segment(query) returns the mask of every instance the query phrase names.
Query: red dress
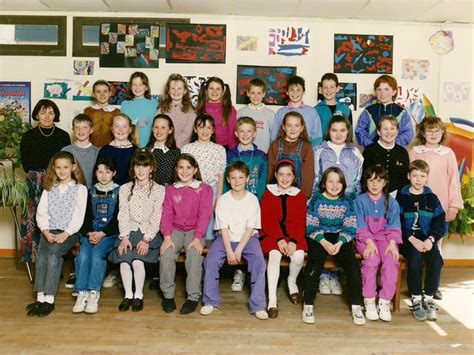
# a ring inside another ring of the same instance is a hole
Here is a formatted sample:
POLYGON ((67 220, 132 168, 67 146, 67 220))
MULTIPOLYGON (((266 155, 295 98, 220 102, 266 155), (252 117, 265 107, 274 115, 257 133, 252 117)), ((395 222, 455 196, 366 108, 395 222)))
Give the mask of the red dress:
POLYGON ((282 239, 288 242, 292 241, 296 243, 297 250, 301 249, 307 251, 307 243, 305 238, 306 216, 306 198, 303 192, 295 187, 290 188, 286 193, 282 193, 276 185, 268 185, 260 201, 262 229, 260 231, 260 241, 262 250, 265 254, 273 250, 279 250, 277 242, 282 239))

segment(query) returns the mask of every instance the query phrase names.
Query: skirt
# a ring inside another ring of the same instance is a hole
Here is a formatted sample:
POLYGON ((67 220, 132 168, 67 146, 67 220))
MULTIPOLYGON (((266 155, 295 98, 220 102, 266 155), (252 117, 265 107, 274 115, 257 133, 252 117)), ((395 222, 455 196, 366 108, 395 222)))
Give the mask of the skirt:
POLYGON ((149 244, 149 248, 147 254, 143 255, 138 254, 136 247, 139 241, 143 238, 144 234, 139 230, 137 231, 131 231, 130 234, 129 239, 132 245, 132 249, 127 249, 125 254, 119 256, 118 250, 121 240, 117 238, 117 240, 114 245, 114 249, 112 251, 109 255, 108 260, 116 264, 124 262, 131 264, 135 260, 140 260, 144 262, 151 263, 157 263, 159 258, 160 247, 162 243, 162 236, 158 233, 153 240, 151 240, 149 244))

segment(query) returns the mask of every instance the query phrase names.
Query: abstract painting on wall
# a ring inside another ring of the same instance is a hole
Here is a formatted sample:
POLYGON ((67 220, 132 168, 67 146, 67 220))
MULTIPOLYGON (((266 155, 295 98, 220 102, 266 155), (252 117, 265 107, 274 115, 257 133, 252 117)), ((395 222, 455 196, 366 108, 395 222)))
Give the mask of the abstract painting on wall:
POLYGON ((471 83, 467 82, 444 82, 443 85, 443 100, 446 102, 469 103, 471 101, 470 96, 471 98, 471 83))
POLYGON ((93 75, 94 73, 94 69, 95 63, 94 61, 84 60, 74 60, 73 65, 73 74, 76 75, 93 75))
POLYGON ((199 90, 200 92, 201 85, 205 83, 209 77, 195 76, 185 76, 186 81, 187 83, 188 89, 191 99, 193 105, 196 105, 198 100, 199 90))
POLYGON ((109 104, 114 105, 121 105, 122 102, 126 99, 126 95, 128 88, 128 84, 127 82, 115 81, 108 81, 109 84, 111 89, 111 96, 109 100, 109 104))
POLYGON ((429 75, 430 64, 429 60, 419 59, 403 59, 402 64, 402 79, 413 80, 426 80, 429 75))
POLYGON ((367 35, 345 34, 334 34, 334 73, 383 73, 388 74, 392 73, 393 63, 393 36, 387 35, 367 35))
POLYGON ((93 100, 93 92, 92 88, 93 82, 92 80, 78 80, 72 82, 72 100, 75 101, 89 101, 93 100))
POLYGON ((266 94, 263 100, 264 103, 270 105, 286 105, 287 102, 286 87, 288 79, 296 74, 296 67, 282 67, 238 65, 237 68, 237 104, 247 104, 249 101, 246 92, 246 87, 249 81, 253 78, 261 78, 266 84, 266 94))
MULTIPOLYGON (((339 92, 336 93, 336 100, 345 104, 352 110, 355 111, 357 108, 357 83, 345 83, 339 82, 339 92)), ((324 99, 324 96, 318 92, 318 101, 324 99)), ((318 82, 318 89, 321 86, 321 82, 318 82)))
POLYGON ((173 23, 167 24, 166 45, 166 63, 225 63, 226 57, 226 25, 194 24, 173 23))
POLYGON ((99 40, 100 42, 100 67, 117 67, 140 68, 158 68, 159 63, 158 59, 159 47, 159 24, 147 24, 141 23, 137 24, 105 23, 101 23, 99 40))
POLYGON ((306 55, 308 52, 310 47, 309 36, 310 28, 296 27, 289 26, 287 27, 283 27, 269 28, 268 35, 269 35, 268 42, 268 48, 269 46, 268 54, 271 55, 296 56, 306 55))
POLYGON ((237 36, 236 41, 236 47, 237 51, 257 51, 257 37, 249 36, 237 36))

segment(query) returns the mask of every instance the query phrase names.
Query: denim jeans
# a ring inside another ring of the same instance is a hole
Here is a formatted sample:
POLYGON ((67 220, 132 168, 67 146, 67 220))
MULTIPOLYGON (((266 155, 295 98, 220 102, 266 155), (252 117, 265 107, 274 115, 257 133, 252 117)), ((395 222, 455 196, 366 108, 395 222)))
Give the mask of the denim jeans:
POLYGON ((105 236, 96 244, 91 244, 87 236, 81 234, 80 241, 81 245, 78 253, 75 259, 75 268, 76 276, 75 291, 100 290, 102 285, 107 263, 106 258, 112 250, 117 237, 117 235, 111 236, 105 236))

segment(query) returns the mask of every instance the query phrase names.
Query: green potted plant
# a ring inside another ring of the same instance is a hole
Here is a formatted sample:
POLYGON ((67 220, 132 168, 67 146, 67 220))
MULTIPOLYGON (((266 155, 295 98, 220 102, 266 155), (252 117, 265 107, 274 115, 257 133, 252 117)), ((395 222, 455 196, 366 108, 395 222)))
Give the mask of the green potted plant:
POLYGON ((13 161, 10 159, 6 159, 0 162, 0 199, 2 207, 10 207, 19 208, 23 214, 26 210, 26 206, 28 199, 28 187, 26 183, 23 179, 19 179, 15 174, 13 168, 8 166, 7 162, 12 165, 13 161))
POLYGON ((19 114, 13 108, 2 108, 0 111, 0 159, 4 159, 9 158, 13 159, 16 168, 20 165, 20 144, 23 134, 27 132, 32 126, 28 123, 23 121, 19 114))
POLYGON ((464 205, 464 209, 460 210, 459 211, 455 219, 449 223, 449 235, 458 235, 462 238, 470 236, 473 236, 474 208, 474 198, 473 194, 474 186, 474 179, 469 171, 467 171, 467 174, 463 176, 461 183, 461 193, 464 205))

